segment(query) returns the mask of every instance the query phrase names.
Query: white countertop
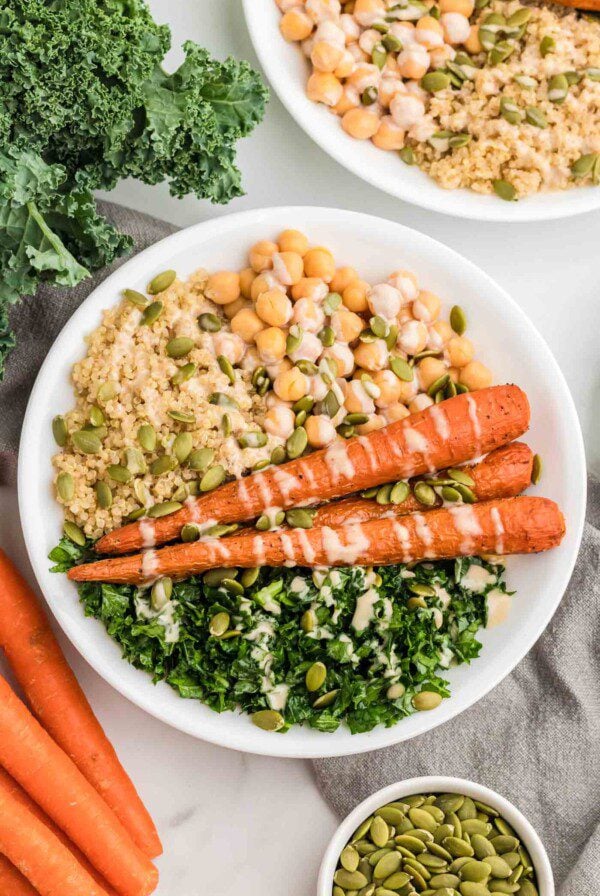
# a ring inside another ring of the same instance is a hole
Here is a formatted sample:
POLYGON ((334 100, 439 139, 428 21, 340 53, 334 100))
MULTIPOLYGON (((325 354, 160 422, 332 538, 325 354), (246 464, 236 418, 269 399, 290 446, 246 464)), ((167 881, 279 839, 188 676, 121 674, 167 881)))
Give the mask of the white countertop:
MULTIPOLYGON (((337 821, 316 789, 308 763, 260 758, 220 749, 173 731, 130 704, 102 681, 62 638, 68 656, 103 725, 155 818, 165 846, 158 896, 312 896, 321 855, 337 821)), ((110 198, 184 226, 234 211, 271 205, 308 204, 344 207, 397 220, 446 243, 482 267, 516 298, 548 341, 568 381, 580 415, 591 469, 600 474, 600 430, 597 408, 600 371, 598 344, 600 325, 600 212, 556 222, 511 227, 462 221, 419 210, 370 188, 326 156, 295 124, 276 99, 272 98, 264 124, 241 147, 239 158, 247 196, 221 208, 193 199, 173 200, 164 186, 149 188, 133 182, 120 185, 110 198)), ((237 0, 149 0, 156 19, 171 24, 175 49, 186 39, 198 40, 218 56, 233 54, 256 63, 237 0)), ((17 526, 16 493, 4 488, 0 492, 0 543, 33 581, 17 526)), ((180 56, 174 48, 168 61, 176 65, 180 56)))

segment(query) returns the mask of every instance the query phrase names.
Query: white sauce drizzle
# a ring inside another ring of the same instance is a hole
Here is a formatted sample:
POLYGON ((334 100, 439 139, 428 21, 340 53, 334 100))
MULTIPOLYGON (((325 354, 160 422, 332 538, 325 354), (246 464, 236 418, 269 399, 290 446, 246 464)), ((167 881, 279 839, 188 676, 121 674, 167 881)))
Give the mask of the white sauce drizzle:
POLYGON ((271 505, 273 497, 265 476, 261 473, 257 473, 253 474, 253 483, 257 485, 264 506, 267 507, 271 505))
POLYGON ((294 545, 291 536, 285 533, 281 533, 281 543, 283 551, 287 559, 286 565, 296 565, 296 558, 294 545))
POLYGON ((354 629, 358 632, 362 632, 368 627, 374 616, 374 605, 379 599, 379 594, 374 588, 370 588, 357 598, 355 609, 351 624, 354 629))
POLYGON ((492 507, 490 511, 490 516, 494 526, 494 531, 496 536, 495 549, 496 554, 504 554, 504 537, 505 531, 499 510, 497 507, 492 507))
POLYGON ((475 513, 472 507, 468 505, 461 505, 449 508, 450 513, 452 514, 457 531, 463 536, 460 545, 460 550, 462 554, 467 555, 473 552, 474 539, 482 534, 482 529, 478 521, 475 513))
POLYGON ((246 478, 240 478, 238 482, 238 495, 241 502, 243 506, 247 509, 252 505, 248 490, 246 478))
POLYGON ((511 596, 503 592, 498 589, 494 588, 486 595, 487 621, 486 628, 492 628, 504 622, 507 618, 511 608, 512 600, 511 596))
POLYGON ((407 448, 411 452, 422 455, 424 463, 431 472, 435 471, 435 466, 431 464, 429 457, 431 446, 427 438, 418 431, 407 425, 403 426, 403 432, 407 448))
POLYGON ((184 502, 189 512, 191 521, 195 523, 199 523, 202 519, 202 515, 199 506, 197 498, 190 496, 184 502))
POLYGON ((425 547, 424 556, 426 557, 433 556, 428 550, 433 543, 433 534, 428 524, 424 515, 420 513, 414 513, 413 517, 415 521, 417 535, 425 547))
POLYGON ((142 573, 145 579, 149 581, 155 578, 158 568, 157 552, 152 549, 142 552, 142 573))
POLYGON ((298 478, 281 469, 276 469, 273 473, 273 479, 280 491, 286 503, 290 501, 290 497, 293 491, 300 491, 301 484, 298 478))
POLYGON ((316 553, 314 548, 311 543, 307 531, 302 529, 295 530, 296 537, 302 552, 302 558, 308 565, 312 565, 315 559, 316 553))
POLYGON ((472 564, 467 572, 461 579, 461 586, 474 593, 482 593, 488 585, 493 584, 497 581, 497 577, 493 574, 489 572, 482 566, 476 564, 472 564))
POLYGON ((433 405, 430 409, 430 413, 434 423, 435 430, 442 441, 445 442, 450 438, 450 429, 445 411, 443 409, 440 405, 433 405))
POLYGON ((316 482, 315 477, 309 465, 304 462, 302 462, 299 467, 300 472, 308 484, 310 488, 314 490, 316 486, 316 482))
POLYGON ((359 436, 357 440, 361 446, 362 446, 369 464, 369 466, 372 472, 376 472, 378 469, 378 462, 377 457, 370 440, 365 436, 359 436))
POLYGON ((338 440, 331 445, 325 452, 324 456, 327 467, 332 478, 333 482, 338 482, 340 478, 351 480, 355 473, 355 468, 349 456, 346 444, 342 440, 338 440))
POLYGON ((256 535, 252 541, 252 545, 253 557, 257 566, 261 566, 265 565, 264 541, 261 535, 256 535))
POLYGON ((156 545, 155 530, 155 522, 149 519, 140 519, 140 533, 142 537, 142 544, 144 548, 152 548, 156 545))
POLYGON ((399 522, 393 522, 393 529, 401 545, 403 554, 402 561, 404 563, 408 563, 412 558, 410 551, 410 540, 407 528, 399 522))
POLYGON ((481 427, 478 412, 478 407, 476 402, 472 395, 468 394, 466 395, 469 417, 472 423, 476 444, 476 453, 479 454, 481 450, 480 448, 481 436, 481 427))
POLYGON ((360 524, 343 527, 347 544, 343 544, 337 531, 329 527, 322 527, 322 548, 330 565, 356 565, 360 556, 367 551, 370 545, 370 541, 365 535, 360 524))

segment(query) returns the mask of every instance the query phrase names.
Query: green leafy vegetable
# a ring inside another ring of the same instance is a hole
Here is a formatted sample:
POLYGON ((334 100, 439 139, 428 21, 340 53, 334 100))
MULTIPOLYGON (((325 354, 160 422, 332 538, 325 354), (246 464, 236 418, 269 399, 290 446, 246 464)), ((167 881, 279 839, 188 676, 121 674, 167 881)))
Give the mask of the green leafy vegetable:
MULTIPOLYGON (((493 588, 505 591, 502 568, 472 557, 455 562, 421 563, 409 570, 401 565, 378 568, 371 572, 359 567, 313 573, 309 570, 262 569, 256 582, 240 598, 219 587, 208 587, 198 578, 175 584, 171 603, 161 615, 151 611, 147 592, 132 587, 85 583, 78 587, 85 614, 101 620, 130 663, 149 672, 155 681, 166 680, 182 697, 200 700, 219 712, 240 706, 248 714, 267 707, 284 688, 286 726, 301 722, 323 731, 334 731, 344 720, 353 733, 369 731, 379 723, 389 727, 413 712, 412 697, 423 688, 449 697, 449 685, 442 672, 451 665, 469 662, 480 654, 477 632, 486 622, 486 593, 493 588), (377 592, 373 613, 365 628, 358 632, 352 625, 358 599, 370 588, 377 592), (318 693, 308 693, 304 680, 307 669, 318 660, 327 667, 327 679, 318 693), (482 593, 476 593, 461 584, 473 564, 483 566, 491 575, 482 593), (216 613, 229 613, 231 631, 239 634, 223 639, 209 635, 209 623, 216 613), (436 597, 427 597, 424 608, 409 604, 415 583, 432 587, 436 597), (333 704, 320 709, 313 707, 315 698, 329 691, 338 691, 333 704), (308 608, 313 610, 315 625, 307 634, 300 621, 308 608), (398 696, 388 693, 391 684, 401 684, 405 690, 398 696)), ((80 548, 64 539, 51 555, 59 572, 87 559, 90 547, 80 548)))
POLYGON ((160 65, 170 45, 169 27, 155 24, 144 0, 7 0, 0 11, 0 378, 7 353, 14 344, 8 320, 8 307, 22 296, 34 294, 41 279, 68 288, 127 250, 131 243, 97 213, 92 190, 111 190, 121 178, 135 177, 150 185, 168 180, 172 194, 180 197, 190 193, 222 204, 242 193, 240 174, 235 165, 235 142, 249 134, 262 117, 268 92, 247 63, 229 59, 219 63, 204 49, 188 41, 184 46, 186 59, 175 73, 167 74, 160 65))

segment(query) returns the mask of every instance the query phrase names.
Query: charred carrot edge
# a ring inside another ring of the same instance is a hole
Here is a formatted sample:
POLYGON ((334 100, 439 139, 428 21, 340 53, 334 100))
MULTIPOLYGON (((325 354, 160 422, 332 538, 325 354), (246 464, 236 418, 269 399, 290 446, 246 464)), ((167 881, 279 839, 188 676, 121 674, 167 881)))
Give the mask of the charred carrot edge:
POLYGON ((189 500, 180 511, 157 520, 132 523, 105 535, 95 545, 98 554, 121 554, 177 539, 183 525, 189 522, 204 523, 215 520, 225 524, 257 518, 267 507, 276 506, 286 509, 299 505, 317 504, 397 479, 405 479, 466 462, 510 442, 524 433, 529 426, 530 412, 527 396, 515 385, 503 385, 456 396, 367 435, 344 440, 339 439, 328 448, 226 484, 204 496, 189 500))
POLYGON ((573 8, 590 11, 600 12, 600 0, 553 0, 560 5, 573 8))
MULTIPOLYGON (((296 565, 309 567, 367 565, 386 565, 430 559, 442 559, 481 554, 507 554, 545 551, 559 544, 565 532, 564 518, 556 504, 547 498, 521 496, 469 505, 465 504, 408 515, 334 527, 321 526, 306 530, 294 529, 257 534, 251 539, 245 536, 170 546, 153 553, 153 576, 187 577, 217 566, 247 567, 296 565)), ((113 558, 73 568, 68 575, 74 580, 143 584, 149 580, 144 567, 144 558, 142 554, 123 558, 113 558)))
MULTIPOLYGON (((0 781, 0 852, 25 874, 32 887, 42 896, 52 896, 58 892, 63 896, 107 896, 107 891, 101 887, 77 860, 72 853, 48 826, 32 812, 0 781)), ((1 891, 7 894, 15 894, 13 889, 1 891)))
MULTIPOLYGON (((461 468, 474 479, 473 491, 479 501, 517 496, 530 485, 533 460, 533 452, 525 443, 515 442, 497 449, 485 457, 480 463, 461 468)), ((318 508, 313 519, 313 526, 334 526, 383 518, 391 515, 399 516, 418 511, 427 511, 411 493, 404 501, 397 505, 380 505, 373 499, 347 498, 318 508)), ((441 499, 437 500, 437 506, 441 505, 441 499)))
POLYGON ((12 896, 39 896, 39 893, 5 856, 0 855, 0 893, 12 896))
POLYGON ((139 847, 152 859, 163 851, 155 826, 121 764, 65 658, 36 596, 3 551, 0 549, 0 644, 34 714, 52 737, 65 751, 114 812, 139 847))
POLYGON ((0 764, 18 783, 84 854, 96 869, 121 896, 147 896, 155 890, 158 880, 158 873, 148 857, 136 846, 113 812, 63 751, 52 739, 13 692, 5 680, 0 675, 0 764))

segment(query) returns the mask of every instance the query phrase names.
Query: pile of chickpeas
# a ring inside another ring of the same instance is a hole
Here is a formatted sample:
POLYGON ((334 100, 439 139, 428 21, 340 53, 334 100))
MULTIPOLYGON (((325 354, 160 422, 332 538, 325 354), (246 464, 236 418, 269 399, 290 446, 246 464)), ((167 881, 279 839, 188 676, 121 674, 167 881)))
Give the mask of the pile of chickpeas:
POLYGON ((310 246, 306 235, 291 229, 281 233, 276 242, 266 240, 256 243, 249 251, 249 266, 240 272, 222 271, 210 275, 203 293, 222 308, 230 323, 230 331, 220 331, 218 351, 232 364, 250 373, 255 389, 265 396, 266 414, 262 425, 267 433, 286 440, 300 427, 304 428, 310 448, 326 447, 339 437, 368 433, 423 409, 457 391, 472 391, 491 385, 492 372, 474 357, 474 344, 464 335, 465 315, 455 306, 451 317, 458 332, 441 315, 441 299, 429 290, 421 289, 413 272, 397 270, 386 281, 370 285, 350 266, 337 266, 333 254, 323 246, 310 246))
POLYGON ((476 0, 407 0, 403 3, 380 0, 353 0, 343 3, 338 0, 276 0, 283 14, 280 25, 282 35, 287 41, 299 42, 313 69, 307 84, 307 95, 311 100, 324 104, 341 117, 344 130, 355 139, 370 140, 381 149, 402 150, 408 137, 418 142, 428 140, 437 130, 435 123, 426 119, 428 99, 440 86, 434 81, 429 85, 425 76, 442 69, 456 58, 458 47, 462 53, 477 54, 482 51, 478 26, 470 22, 476 0))

